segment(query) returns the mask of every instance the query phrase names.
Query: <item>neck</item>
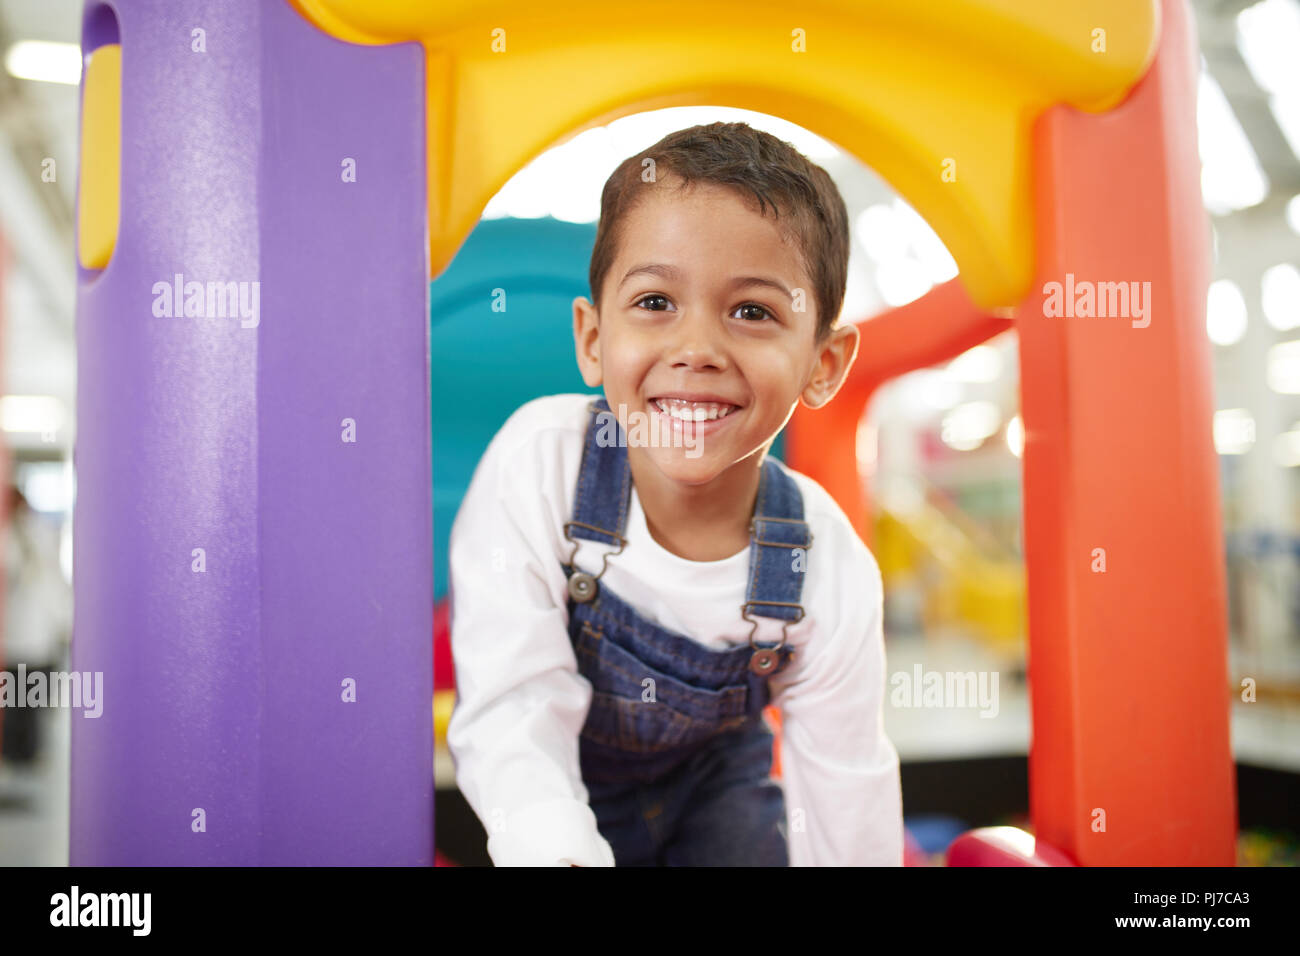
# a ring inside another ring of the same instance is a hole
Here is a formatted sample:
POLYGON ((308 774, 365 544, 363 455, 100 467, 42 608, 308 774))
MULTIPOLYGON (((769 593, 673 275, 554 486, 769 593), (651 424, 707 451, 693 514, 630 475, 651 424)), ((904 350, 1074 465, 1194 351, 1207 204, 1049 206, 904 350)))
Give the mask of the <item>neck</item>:
POLYGON ((645 455, 645 449, 628 446, 629 466, 650 533, 656 542, 673 554, 693 561, 713 561, 728 558, 742 550, 749 542, 749 523, 754 512, 760 475, 766 448, 739 461, 705 484, 691 485, 669 479, 645 455))

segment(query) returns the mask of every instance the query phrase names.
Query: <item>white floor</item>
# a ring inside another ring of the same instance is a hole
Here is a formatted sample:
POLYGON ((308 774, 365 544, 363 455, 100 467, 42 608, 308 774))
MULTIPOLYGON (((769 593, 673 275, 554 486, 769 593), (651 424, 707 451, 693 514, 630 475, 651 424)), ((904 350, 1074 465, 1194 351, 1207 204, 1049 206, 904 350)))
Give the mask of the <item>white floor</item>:
MULTIPOLYGON (((984 645, 957 637, 943 639, 895 638, 887 642, 887 665, 885 719, 886 732, 898 750, 901 760, 929 760, 987 755, 1027 755, 1031 734, 1029 702, 1025 684, 1014 681, 1012 666, 992 655, 984 645), (917 663, 924 672, 999 672, 997 716, 981 717, 978 708, 903 708, 890 704, 891 681, 899 672, 911 676, 917 663)), ((1241 763, 1300 772, 1300 706, 1283 700, 1272 702, 1263 698, 1251 703, 1233 701, 1230 731, 1234 758, 1241 763)), ((1278 660, 1270 659, 1267 666, 1246 667, 1242 661, 1233 659, 1231 673, 1268 673, 1275 686, 1295 671, 1279 673, 1278 660)))
POLYGON ((68 860, 70 721, 73 712, 66 708, 46 708, 39 711, 41 742, 41 749, 35 761, 29 764, 21 764, 0 760, 0 866, 65 866, 68 860))

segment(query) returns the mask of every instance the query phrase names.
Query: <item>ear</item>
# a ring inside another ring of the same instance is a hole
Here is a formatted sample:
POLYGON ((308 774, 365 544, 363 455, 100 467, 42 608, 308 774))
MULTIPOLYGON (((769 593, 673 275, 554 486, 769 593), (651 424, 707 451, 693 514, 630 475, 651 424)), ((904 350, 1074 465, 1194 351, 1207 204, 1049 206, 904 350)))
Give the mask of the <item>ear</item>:
POLYGON ((813 409, 821 408, 831 400, 841 387, 856 357, 859 344, 859 331, 854 323, 844 323, 832 329, 823 345, 819 347, 817 357, 807 384, 800 397, 806 406, 813 409))
POLYGON ((590 388, 600 386, 603 380, 600 364, 599 333, 599 318, 597 309, 587 298, 579 296, 573 302, 575 353, 580 373, 586 386, 590 388))

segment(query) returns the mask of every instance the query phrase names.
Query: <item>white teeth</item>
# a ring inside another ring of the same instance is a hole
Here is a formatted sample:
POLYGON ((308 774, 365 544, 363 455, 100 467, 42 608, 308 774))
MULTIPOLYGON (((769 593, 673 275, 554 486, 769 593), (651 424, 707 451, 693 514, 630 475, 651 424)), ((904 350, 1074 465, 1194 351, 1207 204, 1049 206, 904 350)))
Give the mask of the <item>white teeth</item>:
POLYGON ((697 403, 689 402, 678 399, 667 398, 655 400, 654 404, 666 415, 684 421, 695 422, 718 419, 723 417, 735 410, 736 406, 716 403, 697 403))

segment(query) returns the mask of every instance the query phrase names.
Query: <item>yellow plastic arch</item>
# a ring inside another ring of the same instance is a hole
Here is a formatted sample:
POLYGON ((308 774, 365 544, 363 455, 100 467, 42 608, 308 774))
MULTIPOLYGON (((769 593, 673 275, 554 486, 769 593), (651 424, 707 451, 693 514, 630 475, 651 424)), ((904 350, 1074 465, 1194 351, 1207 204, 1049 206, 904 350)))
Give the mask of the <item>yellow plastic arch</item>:
POLYGON ((926 218, 952 252, 972 300, 984 308, 1016 305, 1029 290, 1034 264, 1029 144, 1033 121, 1046 107, 1062 101, 1087 112, 1102 112, 1120 102, 1150 66, 1159 34, 1159 0, 810 0, 793 8, 786 2, 695 0, 609 6, 602 0, 536 6, 516 0, 290 0, 305 17, 336 38, 363 44, 421 41, 426 51, 430 261, 432 277, 444 270, 498 189, 536 155, 594 126, 643 110, 702 104, 734 106, 781 116, 831 140, 875 169, 926 218))

